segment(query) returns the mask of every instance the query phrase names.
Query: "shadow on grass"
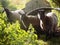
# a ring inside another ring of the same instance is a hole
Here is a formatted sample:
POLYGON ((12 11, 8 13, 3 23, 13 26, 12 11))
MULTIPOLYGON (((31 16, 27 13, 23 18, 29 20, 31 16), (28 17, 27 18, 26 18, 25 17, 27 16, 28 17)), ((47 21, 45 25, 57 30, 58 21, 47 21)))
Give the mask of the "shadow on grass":
POLYGON ((44 44, 42 45, 60 45, 60 37, 54 37, 46 41, 45 40, 45 35, 41 35, 40 39, 38 40, 41 41, 42 40, 44 44))

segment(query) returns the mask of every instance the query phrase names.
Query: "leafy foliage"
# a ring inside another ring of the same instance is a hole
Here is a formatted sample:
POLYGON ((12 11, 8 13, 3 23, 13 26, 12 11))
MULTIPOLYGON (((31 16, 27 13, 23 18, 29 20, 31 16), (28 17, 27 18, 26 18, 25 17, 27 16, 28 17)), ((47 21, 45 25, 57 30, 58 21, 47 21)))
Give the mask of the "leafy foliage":
MULTIPOLYGON (((58 8, 56 7, 60 8, 60 0, 46 0, 50 3, 51 7, 58 8)), ((56 10, 52 11, 55 12, 57 14, 58 20, 58 26, 60 26, 60 11, 54 11, 56 10)))
POLYGON ((56 7, 60 7, 60 0, 48 0, 46 1, 50 2, 51 6, 56 7))
POLYGON ((6 18, 7 19, 5 16, 7 15, 3 16, 5 15, 0 15, 0 45, 22 45, 27 44, 27 45, 33 42, 35 42, 36 38, 37 40, 37 35, 33 33, 33 31, 30 32, 30 31, 27 32, 20 28, 20 23, 19 25, 18 21, 15 23, 11 24, 8 22, 6 22, 8 21, 4 19, 6 18), (2 17, 3 17, 3 18, 2 19, 2 17), (32 40, 34 41, 31 41, 32 40))

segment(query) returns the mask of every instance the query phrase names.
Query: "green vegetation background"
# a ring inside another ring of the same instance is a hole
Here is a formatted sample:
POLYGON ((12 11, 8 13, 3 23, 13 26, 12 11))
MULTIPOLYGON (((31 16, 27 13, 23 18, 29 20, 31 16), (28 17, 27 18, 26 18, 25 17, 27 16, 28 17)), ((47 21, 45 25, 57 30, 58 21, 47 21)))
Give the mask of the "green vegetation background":
MULTIPOLYGON (((8 22, 8 17, 7 19, 6 13, 1 13, 3 9, 2 4, 1 6, 1 1, 6 1, 2 3, 6 5, 5 6, 12 10, 21 9, 23 9, 24 8, 26 3, 31 0, 17 0, 19 1, 15 0, 0 0, 0 45, 60 45, 60 37, 54 38, 52 38, 52 39, 48 41, 44 41, 45 35, 42 35, 40 40, 37 40, 37 36, 38 35, 34 34, 34 29, 31 24, 30 26, 28 27, 32 29, 30 31, 29 28, 27 32, 24 30, 20 28, 20 25, 18 21, 15 21, 17 22, 10 24, 12 23, 8 22), (14 3, 13 4, 13 2, 14 2, 14 3)), ((51 5, 51 7, 60 7, 60 6, 56 4, 53 0, 48 0, 51 5)), ((56 12, 57 16, 58 16, 58 20, 60 19, 59 12, 57 11, 58 12, 55 11, 53 12, 56 12)), ((60 21, 58 21, 58 24, 59 25, 60 25, 60 21)), ((60 2, 57 0, 56 0, 56 1, 60 2)))

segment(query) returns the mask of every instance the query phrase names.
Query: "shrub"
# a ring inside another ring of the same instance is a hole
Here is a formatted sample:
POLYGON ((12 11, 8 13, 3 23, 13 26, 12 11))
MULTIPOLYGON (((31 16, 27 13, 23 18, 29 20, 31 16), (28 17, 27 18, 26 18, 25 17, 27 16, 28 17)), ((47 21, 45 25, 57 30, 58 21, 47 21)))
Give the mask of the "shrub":
POLYGON ((38 35, 34 34, 34 27, 33 29, 32 25, 30 25, 28 31, 27 32, 24 30, 20 28, 20 25, 18 21, 15 21, 17 22, 10 24, 12 23, 8 22, 7 16, 5 14, 4 12, 4 14, 0 14, 0 45, 36 45, 45 44, 40 42, 37 40, 37 36, 38 35))
MULTIPOLYGON (((16 23, 11 24, 8 22, 5 14, 1 14, 3 15, 0 15, 0 45, 22 45, 26 44, 27 45, 35 43, 35 40, 37 40, 37 35, 33 33, 35 32, 33 31, 27 31, 27 32, 24 30, 20 28, 20 25, 17 20, 16 23)), ((35 30, 33 28, 30 30, 35 30)), ((30 27, 31 27, 31 26, 30 25, 30 27)))

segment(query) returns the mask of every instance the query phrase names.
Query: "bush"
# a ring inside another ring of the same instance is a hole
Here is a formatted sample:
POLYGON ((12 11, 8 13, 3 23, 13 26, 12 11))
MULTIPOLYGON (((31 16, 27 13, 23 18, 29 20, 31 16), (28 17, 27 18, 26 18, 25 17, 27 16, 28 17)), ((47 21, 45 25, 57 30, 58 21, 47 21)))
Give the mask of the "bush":
POLYGON ((37 36, 38 35, 34 34, 34 27, 33 29, 32 25, 30 25, 28 31, 27 32, 24 30, 20 28, 20 25, 18 21, 15 21, 17 22, 10 24, 12 23, 8 22, 8 19, 5 13, 4 14, 0 14, 0 45, 41 45, 45 43, 40 43, 42 42, 37 40, 37 36))
MULTIPOLYGON (((37 35, 33 33, 35 31, 27 31, 27 32, 24 30, 20 28, 20 25, 17 20, 16 23, 11 24, 6 20, 4 19, 8 19, 6 17, 6 15, 2 14, 4 15, 0 15, 0 45, 24 45, 24 44, 28 45, 36 42, 34 41, 37 40, 37 35)), ((32 30, 34 30, 33 27, 32 30)))

